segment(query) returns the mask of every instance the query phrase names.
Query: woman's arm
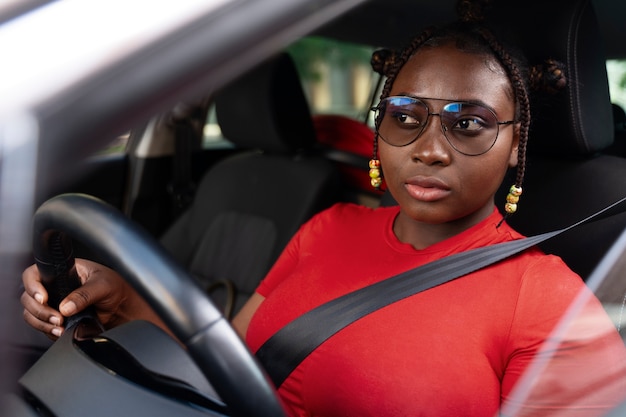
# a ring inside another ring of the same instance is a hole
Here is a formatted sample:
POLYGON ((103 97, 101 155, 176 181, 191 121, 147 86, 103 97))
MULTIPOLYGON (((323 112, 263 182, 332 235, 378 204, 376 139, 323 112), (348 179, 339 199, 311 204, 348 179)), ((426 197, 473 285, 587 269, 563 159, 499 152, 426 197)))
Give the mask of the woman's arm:
POLYGON ((248 326, 252 317, 258 308, 265 299, 261 294, 255 292, 248 300, 244 305, 237 315, 232 319, 232 325, 244 342, 245 338, 247 332, 248 326))

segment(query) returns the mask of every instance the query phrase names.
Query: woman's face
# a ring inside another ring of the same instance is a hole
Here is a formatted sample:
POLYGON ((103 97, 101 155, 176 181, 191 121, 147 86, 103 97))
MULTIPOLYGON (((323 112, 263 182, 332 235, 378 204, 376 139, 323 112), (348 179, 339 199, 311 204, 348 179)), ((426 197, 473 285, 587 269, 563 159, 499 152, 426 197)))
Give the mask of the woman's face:
MULTIPOLYGON (((402 210, 401 214, 419 222, 438 224, 459 221, 469 227, 490 215, 493 209, 493 196, 501 183, 508 167, 514 167, 517 162, 517 148, 519 140, 519 124, 500 126, 496 142, 488 152, 477 156, 467 156, 453 149, 444 136, 439 116, 430 116, 424 131, 418 139, 407 146, 394 147, 379 139, 379 152, 386 183, 402 210)), ((399 73, 390 92, 390 96, 402 96, 480 102, 494 111, 499 121, 514 120, 515 107, 509 81, 504 71, 493 58, 464 52, 451 45, 443 45, 435 47, 422 47, 404 66, 399 73)), ((431 113, 440 113, 446 101, 424 100, 431 113)))

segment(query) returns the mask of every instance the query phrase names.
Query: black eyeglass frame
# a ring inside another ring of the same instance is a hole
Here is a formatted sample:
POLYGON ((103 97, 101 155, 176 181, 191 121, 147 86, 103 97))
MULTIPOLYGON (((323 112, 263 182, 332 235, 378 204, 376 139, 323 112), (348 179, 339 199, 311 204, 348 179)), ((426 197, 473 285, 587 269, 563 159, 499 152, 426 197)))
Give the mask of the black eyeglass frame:
POLYGON ((456 100, 437 98, 418 97, 408 96, 388 96, 380 101, 378 105, 370 108, 375 114, 375 128, 376 136, 382 138, 385 143, 395 147, 402 147, 407 146, 415 142, 423 133, 428 125, 429 120, 431 116, 439 116, 441 129, 444 136, 449 145, 456 151, 467 156, 478 156, 486 153, 493 148, 499 135, 499 130, 501 125, 510 125, 520 122, 516 119, 504 121, 498 120, 494 110, 481 103, 470 101, 456 100), (477 153, 469 153, 459 150, 449 138, 447 134, 448 128, 444 123, 440 113, 431 113, 430 108, 424 100, 435 101, 440 101, 449 102, 443 107, 453 104, 463 104, 481 107, 493 115, 496 125, 496 134, 490 146, 484 151, 477 153), (426 119, 416 136, 408 142, 400 145, 390 142, 380 133, 379 128, 381 121, 379 120, 381 112, 383 102, 386 102, 392 99, 406 99, 419 102, 425 107, 427 114, 426 119))

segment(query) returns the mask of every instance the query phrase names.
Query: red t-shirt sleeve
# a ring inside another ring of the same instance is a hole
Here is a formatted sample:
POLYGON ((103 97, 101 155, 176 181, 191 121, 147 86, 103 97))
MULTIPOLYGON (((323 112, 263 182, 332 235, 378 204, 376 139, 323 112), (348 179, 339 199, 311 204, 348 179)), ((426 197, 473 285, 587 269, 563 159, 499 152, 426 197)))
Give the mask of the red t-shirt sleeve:
POLYGON ((266 297, 284 280, 291 276, 293 272, 297 268, 301 256, 306 256, 303 240, 306 240, 306 236, 314 235, 315 232, 324 226, 337 210, 339 206, 334 206, 317 214, 304 224, 300 228, 296 234, 291 239, 268 273, 258 286, 256 292, 265 297, 266 297))
POLYGON ((524 274, 509 340, 514 344, 502 383, 503 414, 520 416, 533 415, 558 415, 566 409, 568 416, 581 416, 598 415, 599 411, 621 402, 626 391, 626 351, 615 327, 599 302, 578 276, 565 267, 557 257, 546 257, 529 267, 524 274), (527 374, 521 375, 525 369, 527 374))
POLYGON ((298 264, 299 244, 299 237, 302 229, 291 239, 281 254, 264 279, 260 283, 255 291, 266 298, 284 278, 288 277, 298 264))

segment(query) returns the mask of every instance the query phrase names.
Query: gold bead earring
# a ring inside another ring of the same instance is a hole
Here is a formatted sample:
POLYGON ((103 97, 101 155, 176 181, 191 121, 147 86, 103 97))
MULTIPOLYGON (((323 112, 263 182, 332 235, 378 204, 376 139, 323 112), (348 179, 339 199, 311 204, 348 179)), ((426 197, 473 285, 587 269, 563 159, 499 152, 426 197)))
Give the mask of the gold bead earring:
POLYGON ((380 169, 380 160, 374 158, 369 161, 369 176, 371 180, 371 184, 375 189, 379 190, 382 183, 382 177, 380 169))
POLYGON ((512 185, 506 198, 505 211, 508 215, 512 215, 517 211, 517 207, 520 197, 522 193, 522 186, 512 185))
POLYGON ((369 175, 372 187, 376 190, 379 190, 382 184, 382 179, 381 164, 378 158, 378 133, 376 132, 373 143, 373 155, 369 162, 369 175))

